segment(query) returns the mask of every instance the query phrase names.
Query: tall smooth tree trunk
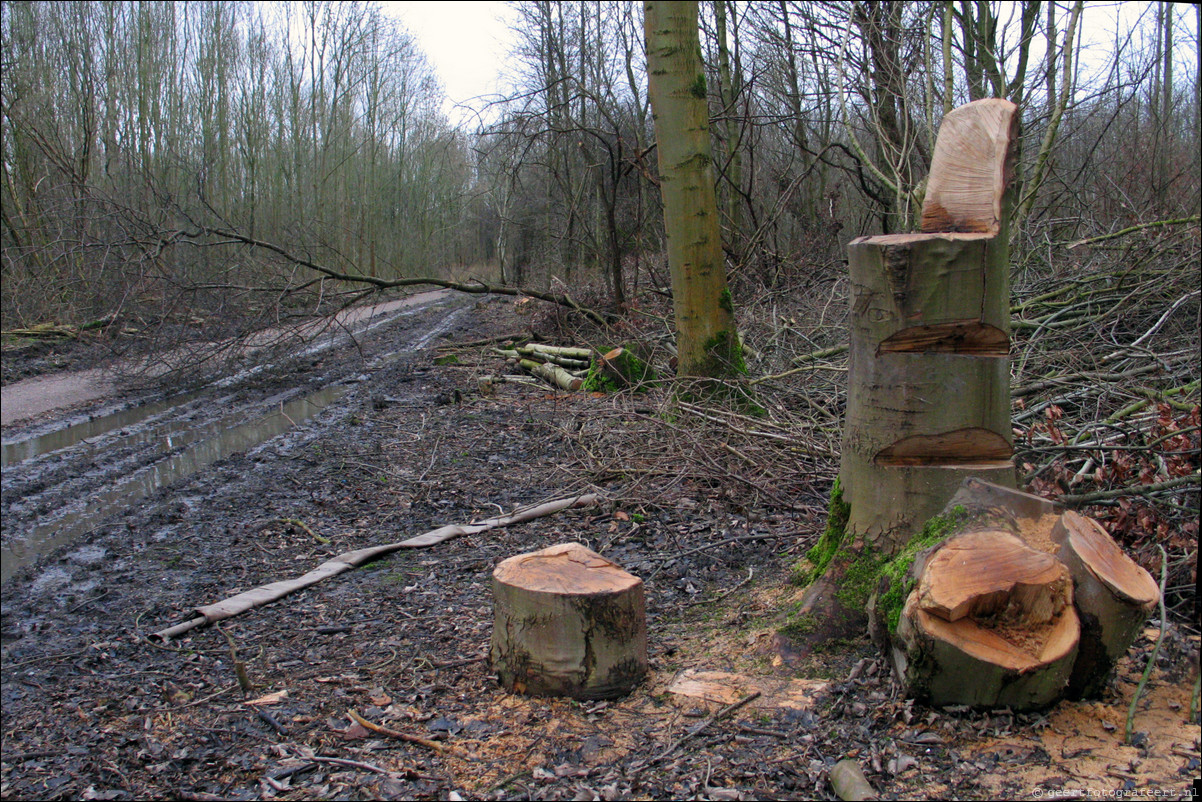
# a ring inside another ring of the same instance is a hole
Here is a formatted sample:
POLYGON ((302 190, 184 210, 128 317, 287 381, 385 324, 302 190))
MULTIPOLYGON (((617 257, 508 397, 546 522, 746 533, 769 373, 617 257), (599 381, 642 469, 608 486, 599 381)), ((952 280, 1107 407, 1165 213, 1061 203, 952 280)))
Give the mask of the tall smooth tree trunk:
POLYGON ((703 70, 698 29, 698 3, 688 0, 644 3, 644 24, 647 49, 649 92, 654 118, 677 337, 678 375, 703 378, 727 378, 744 371, 724 262, 715 189, 708 114, 706 78, 703 70))

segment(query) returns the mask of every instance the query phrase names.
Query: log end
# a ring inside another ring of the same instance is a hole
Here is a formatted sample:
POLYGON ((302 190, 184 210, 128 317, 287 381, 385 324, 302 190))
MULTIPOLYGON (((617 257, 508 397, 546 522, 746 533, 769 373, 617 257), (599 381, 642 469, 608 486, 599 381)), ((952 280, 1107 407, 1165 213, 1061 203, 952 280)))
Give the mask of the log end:
POLYGON ((501 684, 511 692, 582 699, 614 698, 629 692, 643 679, 648 667, 647 656, 644 591, 642 580, 580 544, 566 543, 507 559, 493 571, 494 623, 490 660, 501 684))
POLYGON ((929 698, 933 704, 967 704, 992 707, 1038 708, 1053 703, 1063 696, 1078 648, 1081 627, 1073 606, 1072 583, 1067 569, 1052 555, 1032 549, 1007 531, 990 530, 965 533, 949 540, 930 557, 903 610, 897 634, 904 653, 894 657, 910 691, 929 698))

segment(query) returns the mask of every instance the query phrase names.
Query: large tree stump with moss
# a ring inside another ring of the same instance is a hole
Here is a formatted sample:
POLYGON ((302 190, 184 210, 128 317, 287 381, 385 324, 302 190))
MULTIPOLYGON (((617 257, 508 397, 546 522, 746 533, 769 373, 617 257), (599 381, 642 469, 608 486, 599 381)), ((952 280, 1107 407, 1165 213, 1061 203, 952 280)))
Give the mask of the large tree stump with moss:
POLYGON ((849 243, 851 298, 848 399, 839 475, 839 498, 832 500, 832 520, 837 502, 845 507, 843 531, 831 531, 811 558, 817 576, 803 601, 803 609, 826 622, 823 635, 842 636, 862 625, 864 597, 873 587, 848 574, 870 570, 898 552, 945 504, 965 477, 977 476, 1002 485, 1014 486, 1008 361, 1009 345, 1008 189, 1018 109, 1008 101, 990 98, 963 106, 945 116, 936 145, 923 210, 921 233, 864 237, 849 243))
POLYGON ((901 553, 882 568, 880 585, 869 603, 873 637, 886 651, 907 692, 937 705, 960 704, 1018 709, 1041 708, 1066 697, 1099 692, 1118 657, 1125 653, 1158 597, 1158 590, 1148 573, 1127 558, 1098 524, 1073 512, 1061 513, 1051 502, 1008 488, 971 479, 957 492, 941 516, 932 519, 901 553))
POLYGON ((643 581, 580 544, 568 543, 505 559, 493 572, 494 611, 495 617, 490 656, 492 666, 506 690, 533 695, 564 696, 580 699, 609 699, 626 694, 640 682, 647 670, 645 607, 643 581))

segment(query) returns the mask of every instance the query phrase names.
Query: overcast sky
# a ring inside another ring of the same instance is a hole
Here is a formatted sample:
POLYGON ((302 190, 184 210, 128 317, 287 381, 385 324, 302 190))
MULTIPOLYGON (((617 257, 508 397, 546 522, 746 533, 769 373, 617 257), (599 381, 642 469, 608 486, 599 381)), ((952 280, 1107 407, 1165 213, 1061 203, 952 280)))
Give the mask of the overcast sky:
MULTIPOLYGON (((473 125, 477 122, 472 113, 456 106, 463 103, 479 110, 484 105, 475 98, 510 90, 503 78, 513 38, 509 28, 516 12, 505 2, 452 0, 441 2, 381 2, 384 11, 398 19, 413 33, 443 83, 448 99, 445 110, 452 122, 473 125)), ((1082 66, 1085 74, 1103 62, 1113 49, 1116 28, 1126 31, 1143 15, 1150 14, 1150 3, 1134 0, 1120 2, 1092 0, 1086 4, 1083 34, 1085 49, 1082 66)), ((1195 26, 1192 9, 1182 3, 1174 6, 1178 18, 1179 32, 1175 42, 1181 71, 1185 74, 1193 71, 1195 26)), ((1013 20, 1003 8, 1002 21, 1017 27, 1017 10, 1013 20)), ((1042 42, 1035 42, 1032 59, 1042 58, 1042 42)), ((1067 17, 1062 8, 1061 27, 1067 17)))
POLYGON ((447 112, 453 122, 461 122, 472 115, 454 108, 456 104, 467 104, 479 108, 481 104, 470 102, 476 97, 506 90, 506 86, 498 84, 498 77, 507 62, 511 39, 509 23, 514 17, 513 10, 504 2, 463 1, 457 0, 451 2, 384 2, 380 5, 386 13, 400 20, 415 36, 444 85, 449 101, 447 112))

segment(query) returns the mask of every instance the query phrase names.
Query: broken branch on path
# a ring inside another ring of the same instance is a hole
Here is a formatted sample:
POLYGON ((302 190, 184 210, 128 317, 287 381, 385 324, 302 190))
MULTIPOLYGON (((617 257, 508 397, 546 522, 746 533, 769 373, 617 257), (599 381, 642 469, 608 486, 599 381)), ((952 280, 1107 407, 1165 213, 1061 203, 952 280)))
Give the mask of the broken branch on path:
POLYGON ((520 508, 509 514, 492 518, 473 524, 451 524, 400 542, 353 550, 327 561, 303 576, 266 585, 241 593, 217 603, 196 608, 194 617, 180 624, 155 632, 149 637, 153 640, 166 640, 268 603, 392 552, 404 549, 429 547, 460 536, 475 534, 553 514, 571 508, 591 506, 599 502, 599 496, 595 494, 582 494, 575 496, 520 508))

